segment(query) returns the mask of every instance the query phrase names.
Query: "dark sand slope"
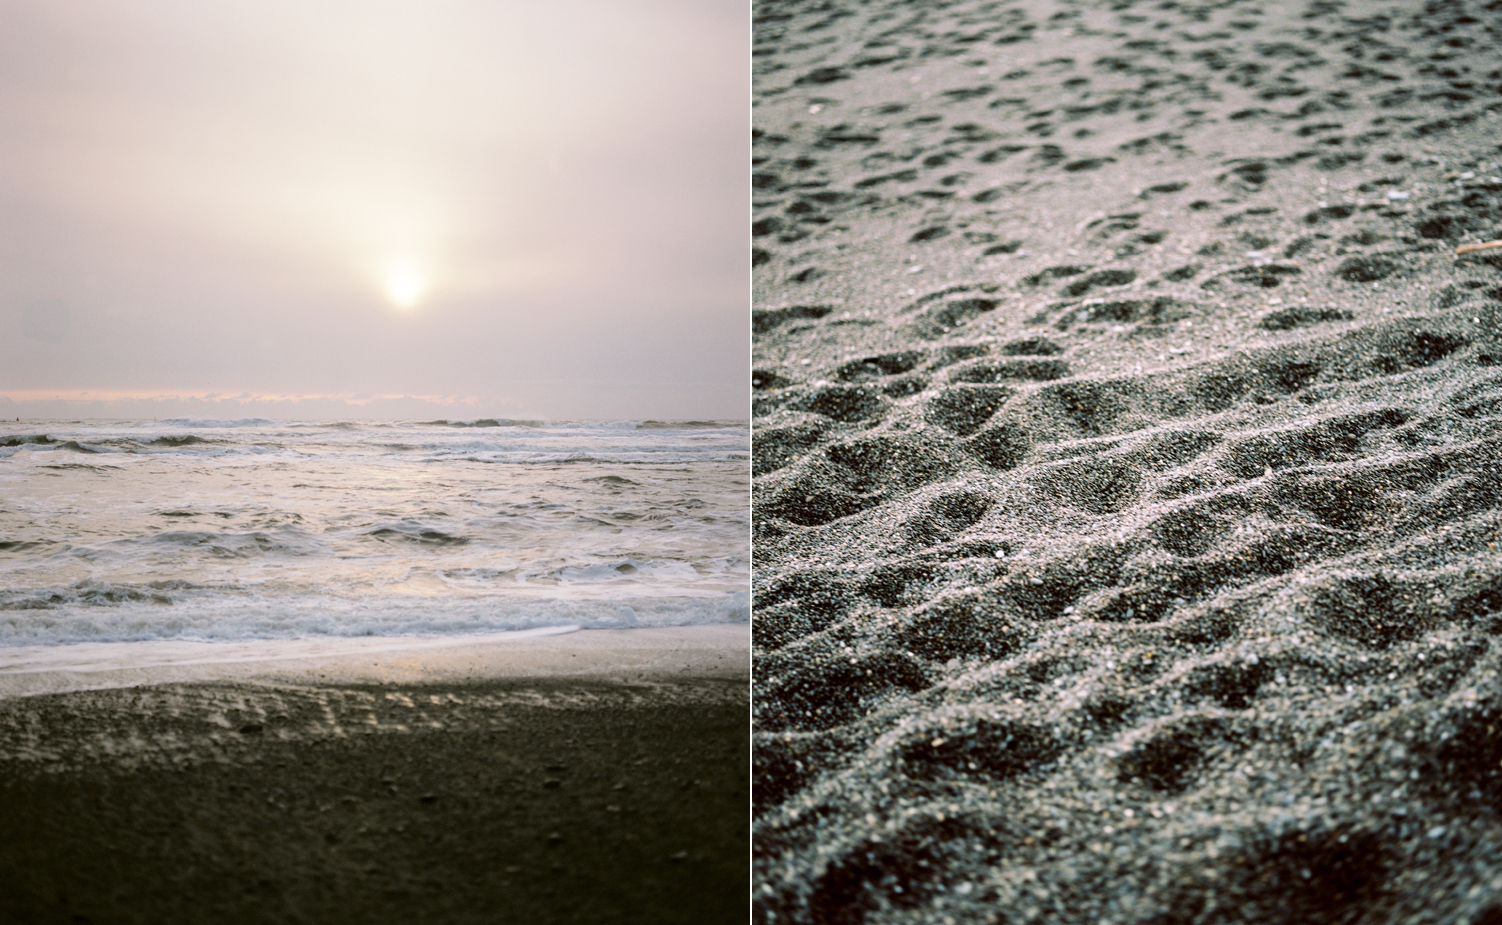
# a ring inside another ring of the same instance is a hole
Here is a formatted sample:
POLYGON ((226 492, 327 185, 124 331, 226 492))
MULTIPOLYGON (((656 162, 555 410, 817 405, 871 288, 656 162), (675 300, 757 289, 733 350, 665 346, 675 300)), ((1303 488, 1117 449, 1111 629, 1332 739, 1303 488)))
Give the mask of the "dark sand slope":
POLYGON ((0 699, 0 922, 10 923, 470 923, 529 922, 735 923, 745 921, 747 822, 746 684, 742 677, 631 681, 553 678, 394 686, 199 683, 0 699))
POLYGON ((1502 237, 1502 2, 853 3, 757 3, 755 143, 755 894, 759 922, 1501 923, 1502 907, 1502 249, 1455 257, 1456 245, 1502 237))

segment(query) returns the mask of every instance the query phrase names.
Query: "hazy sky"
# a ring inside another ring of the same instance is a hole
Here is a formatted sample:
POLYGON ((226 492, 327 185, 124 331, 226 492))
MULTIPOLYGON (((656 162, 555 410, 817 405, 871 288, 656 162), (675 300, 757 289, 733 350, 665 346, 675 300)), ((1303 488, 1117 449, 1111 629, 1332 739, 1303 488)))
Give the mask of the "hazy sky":
POLYGON ((7 0, 0 4, 0 415, 139 416, 372 416, 745 417, 747 402, 749 261, 746 257, 749 17, 741 0, 105 0, 7 0))

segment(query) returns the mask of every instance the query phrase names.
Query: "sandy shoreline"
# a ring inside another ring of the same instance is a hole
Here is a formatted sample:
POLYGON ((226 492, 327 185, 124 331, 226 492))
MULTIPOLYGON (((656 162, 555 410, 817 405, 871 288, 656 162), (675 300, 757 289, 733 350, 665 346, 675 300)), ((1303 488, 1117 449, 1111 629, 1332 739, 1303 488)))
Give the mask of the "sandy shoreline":
POLYGON ((643 628, 627 630, 554 630, 472 636, 430 637, 364 637, 330 640, 252 641, 233 643, 110 643, 0 649, 0 697, 164 683, 261 680, 285 683, 383 684, 512 678, 577 677, 618 680, 680 676, 742 678, 749 676, 749 630, 746 624, 714 624, 697 626, 643 628))
POLYGON ((1486 3, 1111 4, 1107 3, 756 4, 754 147, 754 886, 758 922, 1129 922, 1502 922, 1502 649, 1502 259, 1495 250, 1456 254, 1457 246, 1502 238, 1501 74, 1494 61, 1502 14, 1486 3))
POLYGON ((0 920, 24 922, 716 921, 744 921, 747 883, 747 626, 569 633, 500 642, 304 658, 166 665, 137 669, 12 672, 0 708, 0 827, 11 834, 0 850, 0 920))

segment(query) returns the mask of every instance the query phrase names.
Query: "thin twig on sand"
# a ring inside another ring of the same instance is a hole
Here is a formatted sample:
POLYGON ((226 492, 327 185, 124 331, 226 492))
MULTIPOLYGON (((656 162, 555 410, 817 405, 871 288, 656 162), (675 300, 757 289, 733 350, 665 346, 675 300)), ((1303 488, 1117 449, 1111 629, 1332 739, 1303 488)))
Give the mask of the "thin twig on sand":
POLYGON ((1497 248, 1502 248, 1502 240, 1494 240, 1489 242, 1474 244, 1468 244, 1457 247, 1455 252, 1456 256, 1476 251, 1497 248))

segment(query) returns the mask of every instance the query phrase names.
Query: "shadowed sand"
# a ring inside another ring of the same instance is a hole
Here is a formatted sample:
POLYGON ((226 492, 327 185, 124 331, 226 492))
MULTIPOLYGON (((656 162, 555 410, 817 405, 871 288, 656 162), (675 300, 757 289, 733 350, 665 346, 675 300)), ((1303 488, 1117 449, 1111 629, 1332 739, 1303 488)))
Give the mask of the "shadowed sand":
POLYGON ((487 922, 502 921, 737 922, 745 920, 747 875, 747 628, 742 625, 585 632, 508 641, 298 658, 242 646, 243 661, 164 664, 147 669, 0 672, 0 821, 0 922, 487 922))
POLYGON ((754 888, 758 922, 1472 922, 1502 922, 1502 554, 1502 250, 1456 250, 1502 237, 1501 7, 1487 1, 1363 3, 777 3, 756 3, 754 137, 754 888))

